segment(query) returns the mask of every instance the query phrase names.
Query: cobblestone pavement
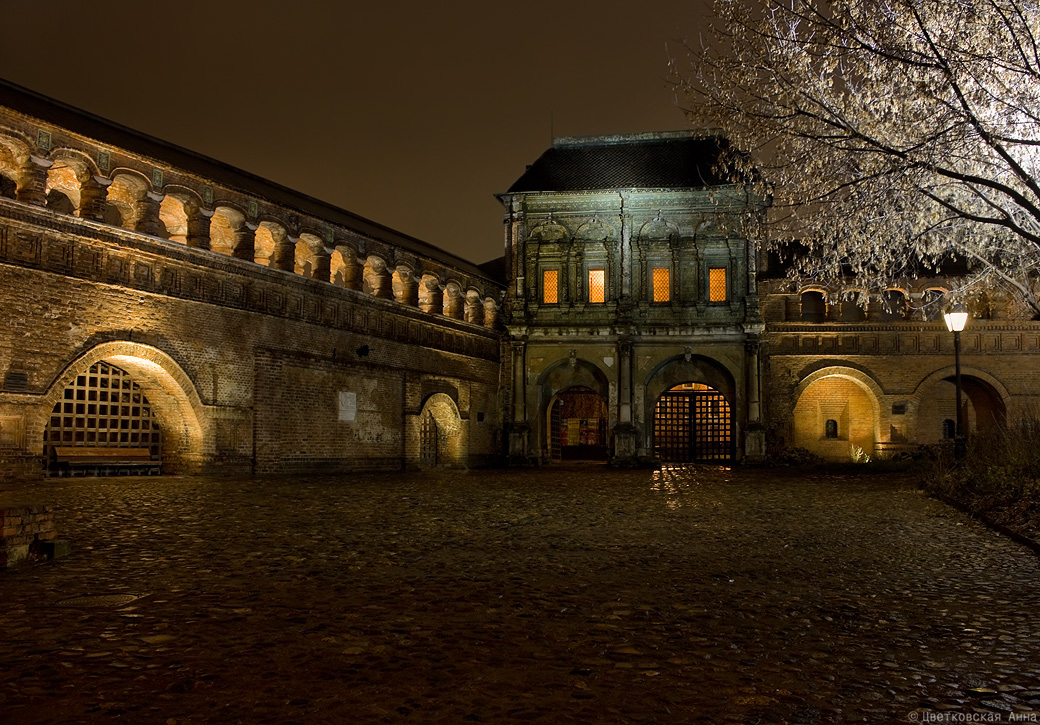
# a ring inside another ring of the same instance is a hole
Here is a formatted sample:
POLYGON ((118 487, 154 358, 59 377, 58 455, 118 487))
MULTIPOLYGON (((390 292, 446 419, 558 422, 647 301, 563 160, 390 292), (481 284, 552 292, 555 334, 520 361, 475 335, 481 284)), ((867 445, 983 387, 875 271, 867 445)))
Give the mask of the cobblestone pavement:
POLYGON ((74 543, 71 557, 0 574, 0 721, 14 723, 404 723, 755 723, 1040 722, 1040 558, 921 493, 907 480, 701 468, 626 472, 588 468, 360 475, 346 479, 255 480, 136 478, 54 481, 0 494, 0 503, 29 499, 56 504, 61 535, 74 543), (127 606, 77 606, 70 598, 115 594, 141 595, 127 606))

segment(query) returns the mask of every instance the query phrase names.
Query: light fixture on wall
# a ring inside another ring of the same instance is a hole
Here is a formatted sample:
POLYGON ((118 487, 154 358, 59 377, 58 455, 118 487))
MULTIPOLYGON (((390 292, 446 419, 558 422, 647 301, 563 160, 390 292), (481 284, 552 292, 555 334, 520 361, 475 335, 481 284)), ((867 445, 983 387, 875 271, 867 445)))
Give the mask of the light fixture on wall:
POLYGON ((954 439, 955 445, 954 454, 956 459, 963 459, 966 449, 965 431, 963 416, 960 353, 960 334, 964 330, 969 315, 965 307, 961 304, 956 304, 943 314, 948 330, 954 334, 955 369, 956 409, 956 429, 954 439))

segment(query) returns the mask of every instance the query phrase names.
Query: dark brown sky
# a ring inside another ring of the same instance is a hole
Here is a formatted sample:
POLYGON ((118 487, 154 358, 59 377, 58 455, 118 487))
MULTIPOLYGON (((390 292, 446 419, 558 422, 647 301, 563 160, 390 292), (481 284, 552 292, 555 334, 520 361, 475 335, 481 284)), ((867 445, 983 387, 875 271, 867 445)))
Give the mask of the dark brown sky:
POLYGON ((6 31, 0 46, 0 77, 147 133, 239 167, 417 237, 478 263, 502 254, 502 210, 493 194, 504 191, 549 144, 551 137, 671 130, 686 126, 666 82, 668 50, 682 36, 696 37, 709 16, 710 0, 647 0, 621 3, 583 0, 529 1, 520 3, 464 2, 374 2, 291 0, 181 0, 174 2, 51 0, 45 3, 6 3, 2 14, 6 31))

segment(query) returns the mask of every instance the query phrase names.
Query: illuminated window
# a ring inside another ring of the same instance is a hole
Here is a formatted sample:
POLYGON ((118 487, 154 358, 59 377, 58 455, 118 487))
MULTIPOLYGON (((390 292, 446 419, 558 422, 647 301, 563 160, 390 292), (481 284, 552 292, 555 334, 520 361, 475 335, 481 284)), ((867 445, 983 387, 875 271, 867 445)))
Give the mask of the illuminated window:
POLYGON ((722 267, 714 267, 709 269, 709 302, 722 302, 727 300, 727 291, 726 268, 722 267))
POLYGON ((666 302, 670 301, 670 270, 667 268, 654 268, 652 272, 653 302, 666 302))
POLYGON ((830 419, 825 422, 825 438, 834 439, 838 438, 838 424, 836 420, 830 419))
POLYGON ((558 270, 543 270, 542 302, 546 304, 554 304, 558 303, 558 270))
POLYGON ((589 274, 588 299, 589 303, 601 303, 605 302, 605 270, 601 269, 590 269, 589 274))

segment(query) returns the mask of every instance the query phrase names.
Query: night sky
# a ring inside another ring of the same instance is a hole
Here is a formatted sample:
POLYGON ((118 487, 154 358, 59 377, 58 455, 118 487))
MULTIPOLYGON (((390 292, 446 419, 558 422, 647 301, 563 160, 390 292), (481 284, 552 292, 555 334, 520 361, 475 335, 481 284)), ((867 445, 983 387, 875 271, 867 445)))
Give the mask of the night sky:
POLYGON ((385 2, 368 5, 352 2, 194 0, 166 3, 114 0, 98 3, 55 0, 45 3, 4 3, 5 34, 0 46, 0 77, 130 127, 241 168, 336 205, 479 263, 502 255, 502 208, 492 194, 505 191, 550 144, 553 137, 673 130, 687 127, 666 80, 668 53, 684 35, 695 40, 709 19, 710 0, 648 0, 636 3, 531 0, 521 3, 457 2, 385 2))

